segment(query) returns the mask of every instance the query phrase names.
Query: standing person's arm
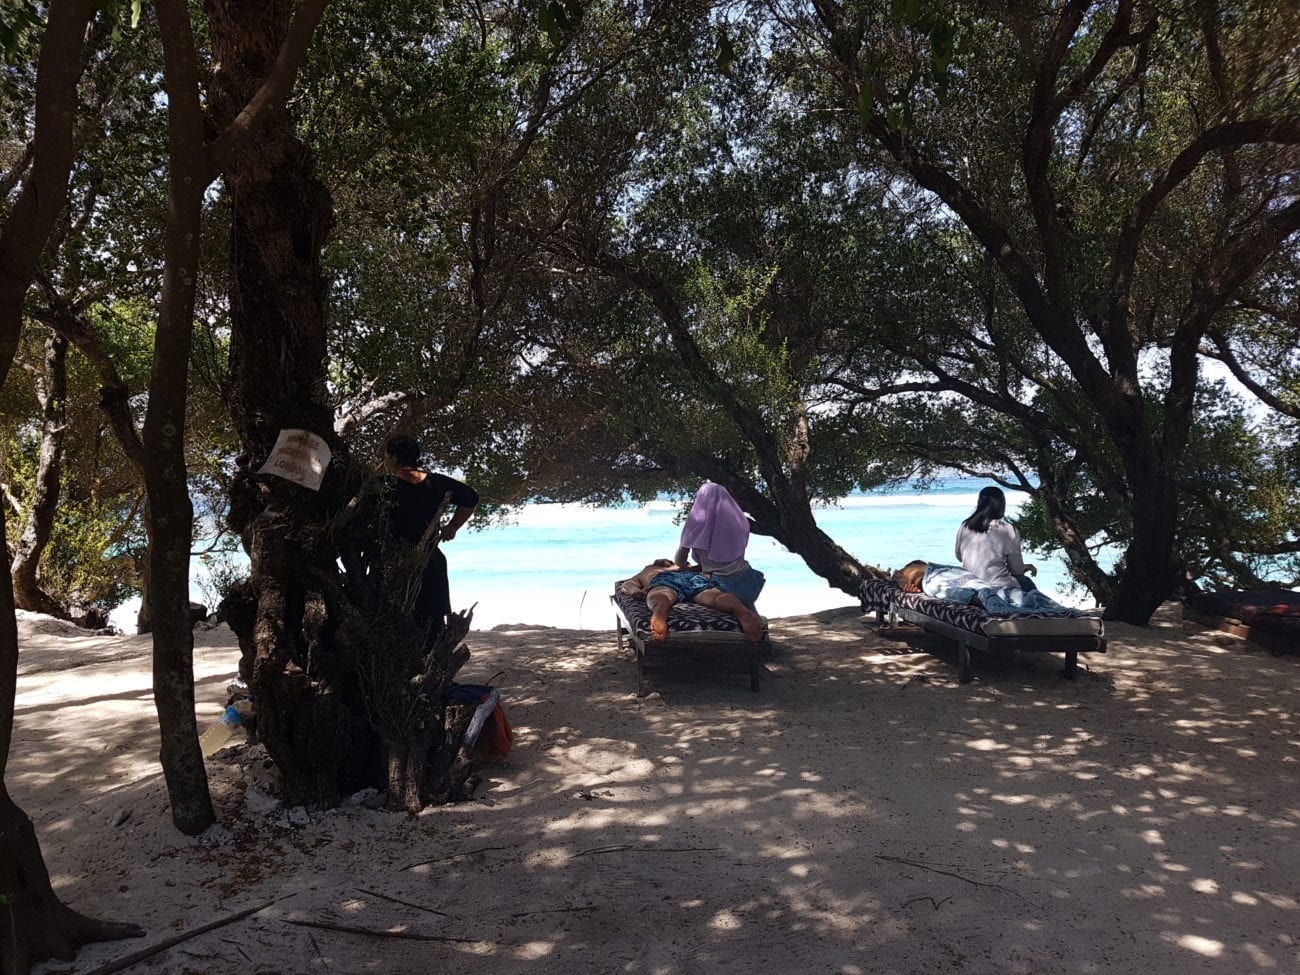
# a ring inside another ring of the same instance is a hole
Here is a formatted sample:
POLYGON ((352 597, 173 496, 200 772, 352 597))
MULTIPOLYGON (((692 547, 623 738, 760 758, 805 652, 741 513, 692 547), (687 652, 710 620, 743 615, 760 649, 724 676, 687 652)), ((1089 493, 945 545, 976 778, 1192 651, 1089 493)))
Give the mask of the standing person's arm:
POLYGON ((442 527, 439 536, 442 541, 449 541, 455 538, 457 532, 471 517, 479 501, 479 494, 464 483, 443 475, 429 475, 440 479, 436 489, 449 495, 456 509, 448 523, 442 527))
POLYGON ((473 514, 475 507, 457 506, 453 516, 440 532, 440 540, 447 541, 454 539, 459 528, 463 526, 473 514))
POLYGON ((690 556, 690 550, 686 547, 680 546, 674 555, 673 562, 680 566, 684 567, 688 565, 690 556))
POLYGON ((958 564, 962 564, 962 539, 964 531, 964 526, 959 527, 956 537, 954 551, 958 564))

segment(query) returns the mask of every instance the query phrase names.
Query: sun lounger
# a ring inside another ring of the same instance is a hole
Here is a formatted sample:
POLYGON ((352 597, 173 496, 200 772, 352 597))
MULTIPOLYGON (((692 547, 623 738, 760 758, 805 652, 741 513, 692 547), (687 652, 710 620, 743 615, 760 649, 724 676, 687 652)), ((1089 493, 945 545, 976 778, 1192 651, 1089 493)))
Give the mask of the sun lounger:
POLYGON ((862 583, 860 595, 863 612, 876 614, 881 622, 902 620, 954 641, 958 647, 960 683, 971 681, 970 651, 1064 652, 1066 656, 1065 677, 1076 677, 1078 653, 1106 652, 1103 622, 1095 617, 1067 617, 1036 613, 993 615, 976 606, 961 604, 916 593, 905 593, 892 581, 872 579, 862 583))
POLYGON ((621 652, 625 636, 637 655, 638 696, 645 696, 645 674, 677 669, 684 663, 700 664, 715 670, 749 674, 751 691, 758 691, 763 659, 771 654, 771 647, 765 625, 762 641, 754 642, 747 639, 733 616, 693 604, 675 604, 668 614, 669 636, 663 641, 655 641, 650 632, 651 611, 644 598, 638 598, 616 590, 610 599, 615 609, 618 647, 621 652))
POLYGON ((1183 619, 1206 625, 1248 640, 1253 643, 1279 653, 1300 652, 1300 593, 1288 590, 1203 592, 1190 594, 1183 598, 1183 619))

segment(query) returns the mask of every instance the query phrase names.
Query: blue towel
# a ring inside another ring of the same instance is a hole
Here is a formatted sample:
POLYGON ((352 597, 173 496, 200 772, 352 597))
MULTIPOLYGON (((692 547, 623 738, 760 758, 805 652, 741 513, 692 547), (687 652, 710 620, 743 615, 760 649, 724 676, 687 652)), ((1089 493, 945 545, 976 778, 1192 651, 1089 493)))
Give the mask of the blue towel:
POLYGON ((1013 586, 992 587, 963 568, 930 563, 921 586, 923 592, 933 597, 965 604, 978 600, 987 613, 994 615, 1013 615, 1019 613, 1031 613, 1072 617, 1087 616, 1081 611, 1065 607, 1038 591, 1025 591, 1013 586))

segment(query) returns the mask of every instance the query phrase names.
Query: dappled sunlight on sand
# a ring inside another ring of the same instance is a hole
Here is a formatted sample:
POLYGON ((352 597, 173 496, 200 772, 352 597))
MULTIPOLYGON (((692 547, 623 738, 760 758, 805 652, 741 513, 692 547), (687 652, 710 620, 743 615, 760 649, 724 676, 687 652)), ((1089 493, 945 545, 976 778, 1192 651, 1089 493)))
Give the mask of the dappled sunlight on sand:
MULTIPOLYGON (((166 826, 146 659, 130 641, 80 669, 34 668, 21 680, 14 788, 37 820, 58 886, 79 909, 150 920, 155 931, 196 924, 259 899, 284 898, 239 925, 187 942, 203 972, 287 971, 377 973, 453 970, 558 975, 579 972, 679 975, 718 971, 1011 975, 1300 971, 1300 807, 1300 661, 1233 649, 1162 616, 1150 631, 1112 626, 1112 654, 1093 656, 1077 682, 1061 681, 1059 659, 978 660, 975 684, 959 686, 944 648, 882 642, 848 609, 772 622, 776 652, 759 695, 739 677, 655 678, 649 697, 637 699, 633 663, 615 652, 613 634, 521 628, 472 635, 468 681, 505 669, 501 686, 518 739, 507 763, 486 769, 481 801, 404 816, 355 807, 318 815, 302 829, 250 828, 243 800, 258 772, 228 759, 213 763, 213 789, 237 843, 218 851, 190 848, 166 826), (288 921, 322 923, 443 940, 410 940, 298 926, 288 921), (123 827, 105 828, 103 819, 124 805, 134 810, 123 827)), ((230 650, 198 652, 200 713, 214 713, 234 658, 230 650)), ((86 967, 125 953, 103 945, 84 953, 86 967)))

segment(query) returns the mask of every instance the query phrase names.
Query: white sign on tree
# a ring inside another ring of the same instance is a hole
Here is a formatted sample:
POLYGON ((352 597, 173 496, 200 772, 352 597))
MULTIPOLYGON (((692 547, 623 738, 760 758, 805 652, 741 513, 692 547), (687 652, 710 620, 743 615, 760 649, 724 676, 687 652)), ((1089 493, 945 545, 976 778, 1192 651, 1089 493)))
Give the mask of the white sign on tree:
POLYGON ((280 431, 276 442, 267 460, 257 473, 273 474, 312 490, 319 490, 326 469, 331 459, 331 451, 324 438, 303 429, 285 429, 280 431))

